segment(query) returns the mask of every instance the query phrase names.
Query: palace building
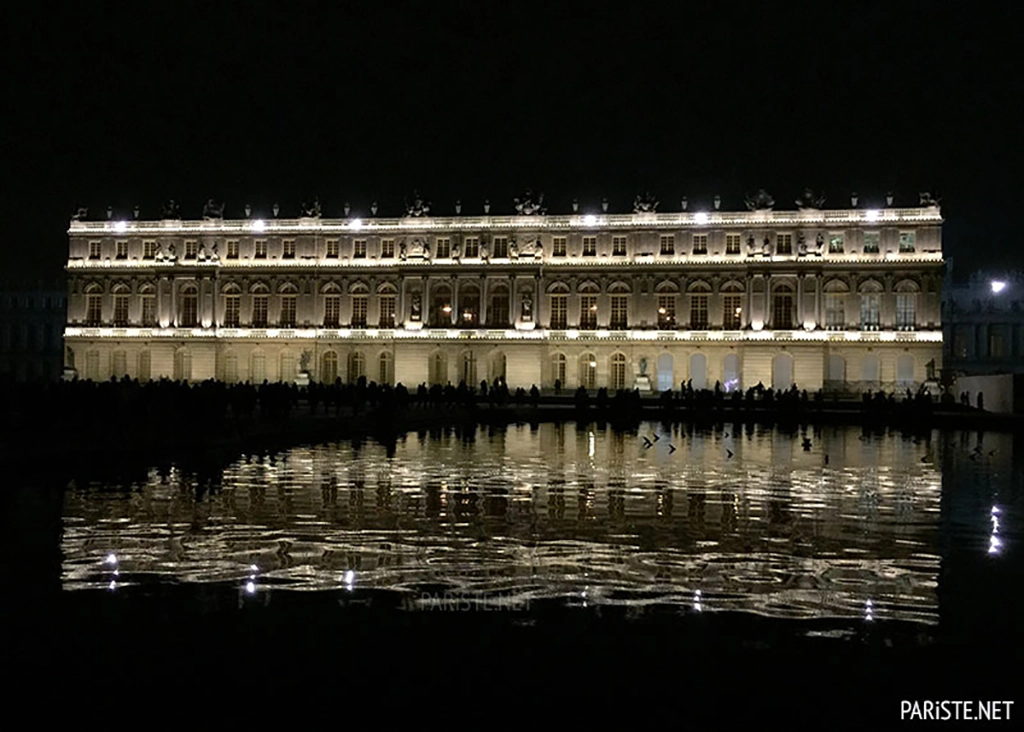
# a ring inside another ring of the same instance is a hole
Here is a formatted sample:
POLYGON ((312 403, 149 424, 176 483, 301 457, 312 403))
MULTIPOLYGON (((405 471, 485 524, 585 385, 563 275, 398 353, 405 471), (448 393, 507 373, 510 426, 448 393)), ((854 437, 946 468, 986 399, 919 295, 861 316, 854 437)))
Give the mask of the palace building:
POLYGON ((186 220, 170 205, 160 220, 86 220, 84 213, 71 221, 65 367, 82 378, 217 379, 229 382, 366 380, 407 386, 503 380, 511 387, 622 388, 662 391, 689 381, 694 388, 745 389, 755 385, 855 393, 868 389, 916 388, 941 367, 942 217, 937 203, 923 194, 920 207, 897 207, 829 209, 808 192, 793 210, 778 210, 763 191, 741 211, 709 210, 658 212, 654 199, 638 197, 632 214, 597 212, 550 216, 530 197, 516 203, 515 215, 473 215, 435 216, 418 200, 402 218, 322 218, 317 203, 292 220, 269 217, 223 218, 223 206, 208 204, 202 218, 186 220))

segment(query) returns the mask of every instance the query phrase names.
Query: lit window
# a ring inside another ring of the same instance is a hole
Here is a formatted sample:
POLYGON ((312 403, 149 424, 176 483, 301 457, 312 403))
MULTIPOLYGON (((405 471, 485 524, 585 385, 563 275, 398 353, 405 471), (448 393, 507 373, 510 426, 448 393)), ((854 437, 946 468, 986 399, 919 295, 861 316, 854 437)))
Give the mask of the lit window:
POLYGON ((446 259, 451 257, 451 240, 447 237, 440 237, 436 239, 435 246, 436 258, 446 259))
POLYGON ((916 302, 916 294, 912 293, 897 293, 896 298, 896 327, 899 329, 909 330, 914 328, 916 324, 916 314, 915 310, 916 302))
POLYGON ((464 244, 464 256, 468 258, 475 258, 479 257, 479 237, 466 237, 464 244))
POLYGON ((611 360, 611 387, 616 390, 625 388, 626 370, 626 357, 622 354, 615 354, 611 360))
POLYGON ((726 254, 740 254, 741 250, 741 234, 726 234, 726 254))
POLYGON ((352 296, 352 310, 351 325, 354 327, 366 327, 367 321, 367 305, 368 297, 364 294, 357 294, 352 296))
POLYGON ((297 299, 295 294, 284 294, 281 299, 281 307, 279 323, 284 327, 294 327, 296 323, 296 309, 297 299))
POLYGON ((567 326, 567 296, 563 294, 553 294, 551 297, 551 316, 550 327, 553 329, 565 329, 567 326))
POLYGON ((395 325, 396 297, 394 294, 384 294, 379 297, 380 312, 379 327, 386 328, 393 328, 395 325))
POLYGON ((116 241, 116 259, 120 260, 124 260, 128 258, 128 241, 116 241))
POLYGON ((552 241, 552 255, 556 257, 565 257, 567 254, 567 237, 554 237, 552 241))
POLYGON ((776 254, 781 255, 788 255, 792 254, 792 234, 779 234, 776 238, 776 254))
POLYGON ((267 244, 266 240, 256 240, 254 244, 255 244, 255 251, 254 258, 259 259, 265 259, 267 256, 267 244))
POLYGON ((825 294, 825 309, 826 327, 830 329, 840 329, 845 328, 845 294, 825 294))
POLYGON ((295 243, 295 239, 286 239, 282 241, 282 259, 294 259, 296 251, 295 243))
POLYGON ((155 258, 156 242, 151 240, 143 241, 143 259, 147 260, 151 260, 155 258))
POLYGON ((508 258, 508 239, 505 237, 495 237, 493 240, 493 257, 498 258, 508 258))
POLYGON ((196 259, 198 252, 198 242, 195 240, 186 240, 184 243, 184 259, 189 260, 196 259))
POLYGON ((580 305, 581 309, 580 316, 580 328, 586 330, 592 330, 597 328, 597 312, 598 308, 596 295, 580 295, 580 305))
POLYGON ((708 309, 708 300, 709 298, 707 294, 693 294, 690 296, 691 304, 690 328, 694 330, 706 330, 709 324, 708 309))
POLYGON ((876 232, 867 232, 864 234, 863 253, 878 253, 880 250, 880 235, 876 232))
POLYGON ((340 323, 340 296, 336 294, 330 294, 325 296, 325 304, 324 327, 338 327, 340 323))
POLYGON ((723 327, 727 330, 738 330, 742 328, 742 294, 734 294, 724 294, 722 298, 723 304, 723 327))
POLYGON ((339 241, 336 239, 326 239, 326 258, 338 259, 339 255, 339 241))
POLYGON ((395 254, 395 239, 381 239, 381 258, 394 258, 395 254))
POLYGON ((900 253, 911 253, 915 252, 915 232, 901 232, 899 240, 899 249, 900 253))
POLYGON ((693 254, 707 254, 707 244, 708 238, 706 234, 693 235, 693 248, 692 250, 693 254))
POLYGON ((676 295, 667 295, 663 294, 658 296, 657 301, 658 308, 657 309, 658 316, 657 320, 659 329, 671 329, 675 327, 675 319, 676 295))
POLYGON ((867 329, 877 329, 880 324, 880 295, 876 293, 864 293, 861 297, 861 318, 862 328, 867 329))
POLYGON ((101 255, 101 241, 89 241, 89 259, 100 259, 101 255))
POLYGON ((610 327, 614 329, 624 329, 628 327, 628 303, 629 297, 626 295, 612 295, 610 299, 611 301, 611 316, 610 327))
POLYGON ((366 258, 367 254, 367 243, 365 239, 357 239, 353 241, 353 258, 358 259, 366 258))
POLYGON ((616 236, 612 238, 612 252, 613 256, 626 256, 626 246, 627 238, 623 236, 616 236))
POLYGON ((674 235, 660 235, 660 255, 674 255, 674 235))
POLYGON ((583 256, 596 256, 597 250, 597 238, 592 236, 584 236, 582 240, 583 250, 583 256))
POLYGON ((238 240, 228 240, 226 243, 227 248, 226 259, 238 259, 239 255, 239 244, 238 240))
POLYGON ((834 234, 830 236, 829 243, 829 253, 836 254, 840 254, 844 252, 843 234, 834 234))

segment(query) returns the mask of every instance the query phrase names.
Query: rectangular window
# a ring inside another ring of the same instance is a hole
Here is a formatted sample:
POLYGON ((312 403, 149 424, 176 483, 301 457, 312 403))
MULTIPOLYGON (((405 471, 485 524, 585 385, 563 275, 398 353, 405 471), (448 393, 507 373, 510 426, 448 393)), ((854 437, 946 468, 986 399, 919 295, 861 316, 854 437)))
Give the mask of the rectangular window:
POLYGON ((143 326, 156 326, 155 303, 155 296, 151 295, 143 295, 141 299, 142 305, 142 309, 141 322, 143 326))
POLYGON ((592 330, 597 328, 597 316, 598 312, 597 299, 597 295, 580 295, 580 328, 586 330, 592 330))
POLYGON ((697 235, 693 235, 693 254, 707 254, 707 246, 708 236, 705 234, 699 234, 697 235))
POLYGON ((899 239, 899 249, 900 253, 911 253, 915 252, 915 232, 900 232, 899 239))
POLYGON ((896 326, 898 329, 909 330, 914 328, 916 323, 916 314, 915 310, 916 300, 916 295, 912 293, 898 293, 896 296, 896 326))
POLYGON ((335 239, 327 239, 325 243, 326 245, 326 250, 325 254, 326 258, 337 259, 339 256, 339 240, 335 239))
POLYGON ((675 319, 676 295, 659 295, 657 299, 658 327, 661 329, 672 329, 676 327, 675 319))
POLYGON ((611 295, 611 316, 610 327, 613 329, 624 329, 628 327, 628 306, 629 296, 625 295, 611 295))
POLYGON ((863 251, 865 253, 878 253, 880 250, 879 246, 880 240, 880 235, 876 232, 864 232, 863 251))
POLYGON ((325 304, 324 327, 338 327, 340 323, 340 295, 333 294, 325 296, 325 304))
POLYGON ((114 326, 128 326, 128 316, 130 295, 124 294, 116 294, 114 297, 114 326))
POLYGON ((183 327, 195 327, 198 323, 198 296, 193 292, 188 294, 183 294, 181 302, 181 320, 179 325, 183 327))
POLYGON ((741 234, 726 234, 726 254, 741 254, 741 234))
POLYGON ((269 296, 265 294, 253 295, 253 302, 252 325, 258 328, 263 328, 267 326, 268 320, 268 312, 269 296))
POLYGON ((296 323, 296 296, 291 294, 281 296, 281 307, 279 323, 282 327, 294 327, 296 323))
POLYGON ((101 256, 101 241, 89 241, 89 259, 94 259, 98 260, 101 256))
POLYGON ((124 260, 128 258, 128 241, 116 241, 116 259, 120 260, 124 260))
POLYGON ((437 258, 446 259, 451 257, 451 240, 447 237, 440 237, 436 239, 435 255, 437 258))
POLYGON ((693 330, 705 330, 709 327, 708 304, 709 296, 706 294, 695 294, 690 296, 691 302, 690 327, 693 330))
POLYGON ((880 322, 880 295, 876 293, 866 293, 861 296, 861 320, 862 328, 867 329, 878 329, 880 322))
POLYGON ((352 309, 351 326, 361 328, 366 327, 367 321, 367 305, 368 297, 364 294, 352 295, 352 309))
POLYGON ((475 258, 479 257, 479 237, 466 237, 464 244, 464 256, 468 258, 475 258))
POLYGON ((156 246, 156 242, 152 240, 147 240, 143 242, 143 259, 147 260, 151 260, 155 259, 156 246))
POLYGON ((988 341, 989 350, 988 348, 989 357, 995 359, 1002 358, 1006 355, 1004 347, 1004 338, 1002 328, 998 326, 990 326, 989 331, 988 341))
POLYGON ((384 294, 379 297, 380 310, 379 327, 384 328, 393 328, 395 325, 396 301, 396 296, 392 294, 384 294))
POLYGON ((626 250, 627 244, 627 238, 623 236, 614 236, 612 239, 612 254, 615 256, 625 256, 627 252, 626 250))
POLYGON ((584 236, 582 239, 583 250, 582 252, 583 256, 596 256, 597 250, 597 238, 593 236, 584 236))
POLYGON ((493 242, 493 257, 498 258, 508 258, 508 239, 505 237, 494 237, 493 242))
POLYGON ((552 255, 556 257, 565 257, 567 254, 567 237, 553 237, 552 244, 552 255))
POLYGON ((198 242, 195 240, 186 240, 184 243, 184 259, 189 260, 197 259, 198 249, 198 242))
POLYGON ((660 255, 674 255, 674 235, 660 235, 660 255))
POLYGON ((101 323, 102 319, 102 296, 98 294, 91 294, 87 296, 87 304, 86 323, 92 325, 97 325, 101 323))
POLYGON ((239 244, 238 240, 228 240, 226 243, 227 250, 226 257, 228 259, 236 260, 239 256, 239 244))
POLYGON ((265 259, 267 256, 267 244, 266 240, 257 240, 254 242, 255 246, 255 250, 254 259, 265 259))
POLYGON ((381 239, 381 252, 380 257, 387 259, 394 258, 395 254, 395 239, 381 239))
POLYGON ((235 294, 230 294, 225 297, 224 327, 238 327, 240 320, 240 296, 235 294))
POLYGON ((792 234, 778 234, 776 238, 776 254, 781 255, 792 255, 792 234))
POLYGON ((295 239, 286 239, 282 241, 282 259, 294 259, 296 251, 295 239))
POLYGON ((563 294, 555 294, 551 296, 551 315, 550 328, 555 329, 567 329, 567 296, 563 294))
POLYGON ((365 239, 355 239, 353 242, 353 259, 365 259, 367 255, 367 243, 365 239))
POLYGON ((845 294, 825 294, 825 311, 826 327, 830 329, 841 329, 845 328, 845 294))
POLYGON ((738 294, 723 295, 723 327, 727 330, 738 330, 742 328, 742 295, 738 294))
POLYGON ((834 254, 840 254, 844 252, 843 234, 832 234, 829 239, 829 253, 834 254))

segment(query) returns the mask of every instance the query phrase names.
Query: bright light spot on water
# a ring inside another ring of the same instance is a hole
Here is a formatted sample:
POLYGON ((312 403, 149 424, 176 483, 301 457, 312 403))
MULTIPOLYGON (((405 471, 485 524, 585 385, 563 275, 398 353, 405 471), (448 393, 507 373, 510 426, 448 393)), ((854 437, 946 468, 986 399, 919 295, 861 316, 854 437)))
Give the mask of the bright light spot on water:
POLYGON ((251 572, 255 573, 258 572, 258 568, 257 565, 254 564, 250 566, 250 568, 251 572))
POLYGON ((114 591, 116 588, 116 583, 113 579, 111 581, 108 588, 110 591, 114 591))
POLYGON ((596 442, 595 435, 593 432, 589 432, 588 455, 590 458, 594 458, 595 454, 596 442))
POLYGON ((353 570, 347 570, 344 576, 344 581, 346 585, 346 589, 350 591, 353 589, 353 585, 355 578, 355 574, 353 570))
POLYGON ((109 553, 104 561, 105 564, 112 565, 116 565, 118 562, 117 557, 113 553, 109 553))
POLYGON ((1007 283, 1003 281, 992 281, 990 284, 991 290, 993 294, 998 294, 1007 288, 1007 283))
POLYGON ((992 536, 990 540, 990 546, 988 552, 990 554, 998 554, 1002 547, 1002 543, 998 536, 992 536))
POLYGON ((249 594, 254 594, 256 589, 255 583, 250 580, 245 587, 245 591, 249 594))

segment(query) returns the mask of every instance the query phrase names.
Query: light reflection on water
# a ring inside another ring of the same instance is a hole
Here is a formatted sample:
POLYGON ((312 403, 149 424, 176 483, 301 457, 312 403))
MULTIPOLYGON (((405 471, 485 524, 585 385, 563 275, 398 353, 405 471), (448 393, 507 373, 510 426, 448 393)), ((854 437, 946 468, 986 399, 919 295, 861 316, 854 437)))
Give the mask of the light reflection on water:
POLYGON ((761 428, 697 432, 645 422, 635 435, 567 423, 477 430, 472 437, 450 431, 405 438, 389 459, 385 447, 375 444, 298 447, 273 456, 239 459, 207 484, 174 468, 162 477, 156 470, 129 490, 91 484, 68 489, 64 512, 64 589, 113 588, 144 581, 233 582, 250 594, 277 588, 308 590, 368 588, 399 590, 421 598, 426 591, 525 601, 552 597, 587 608, 600 604, 671 605, 687 611, 738 610, 791 618, 899 619, 929 624, 937 622, 942 479, 931 441, 913 441, 894 434, 866 438, 858 428, 827 428, 819 433, 789 433, 761 428))

